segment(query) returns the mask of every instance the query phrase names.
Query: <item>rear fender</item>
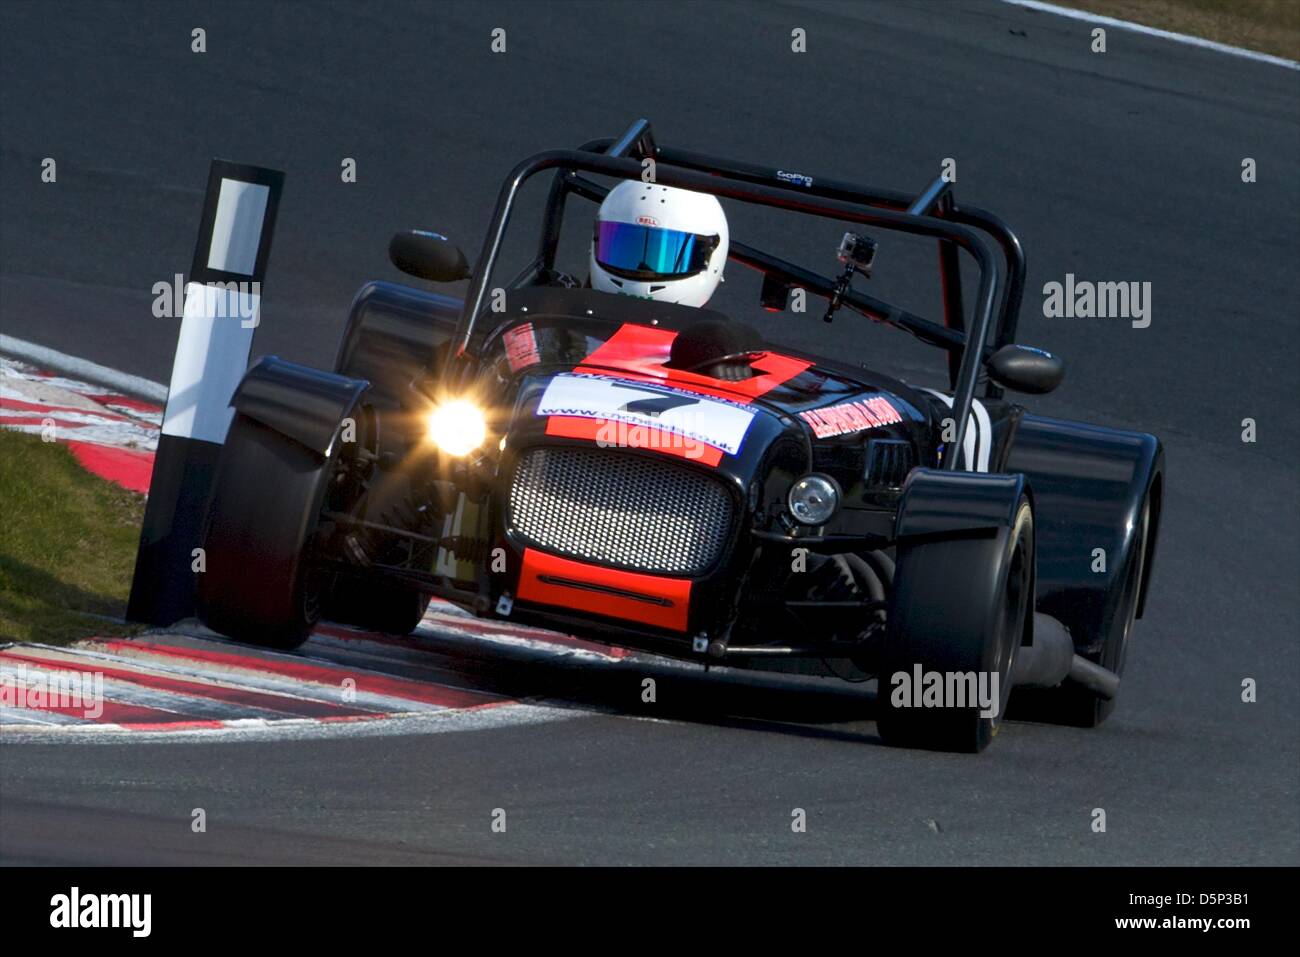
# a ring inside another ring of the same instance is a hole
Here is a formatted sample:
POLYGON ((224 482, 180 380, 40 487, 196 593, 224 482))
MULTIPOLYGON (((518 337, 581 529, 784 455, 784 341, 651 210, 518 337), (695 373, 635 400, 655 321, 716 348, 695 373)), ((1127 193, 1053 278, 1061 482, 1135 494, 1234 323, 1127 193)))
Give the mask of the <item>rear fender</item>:
POLYGON ((1079 651, 1095 651, 1107 635, 1121 595, 1115 584, 1122 582, 1131 554, 1144 497, 1151 494, 1151 512, 1138 614, 1142 612, 1151 577, 1163 494, 1163 449, 1158 439, 1151 435, 1026 414, 1013 439, 1008 468, 1023 473, 1035 491, 1039 610, 1066 624, 1079 651), (1104 550, 1105 570, 1099 572, 1101 554, 1104 550))
POLYGON ((374 281, 363 286, 354 299, 334 367, 339 374, 370 381, 375 403, 387 408, 401 407, 405 391, 413 380, 430 368, 437 349, 451 339, 462 305, 462 300, 390 282, 374 281))

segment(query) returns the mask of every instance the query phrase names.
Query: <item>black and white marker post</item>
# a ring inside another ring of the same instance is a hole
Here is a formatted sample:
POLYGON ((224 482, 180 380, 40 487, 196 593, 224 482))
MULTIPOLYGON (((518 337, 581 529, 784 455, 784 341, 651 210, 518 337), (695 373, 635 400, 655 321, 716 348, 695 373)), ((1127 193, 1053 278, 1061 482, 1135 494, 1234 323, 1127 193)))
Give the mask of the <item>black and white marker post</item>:
POLYGON ((203 520, 219 453, 232 417, 229 401, 247 368, 254 332, 260 320, 260 298, 284 176, 280 171, 214 160, 211 166, 195 253, 184 295, 184 307, 161 432, 155 459, 127 613, 128 619, 160 626, 194 614, 195 574, 203 520))

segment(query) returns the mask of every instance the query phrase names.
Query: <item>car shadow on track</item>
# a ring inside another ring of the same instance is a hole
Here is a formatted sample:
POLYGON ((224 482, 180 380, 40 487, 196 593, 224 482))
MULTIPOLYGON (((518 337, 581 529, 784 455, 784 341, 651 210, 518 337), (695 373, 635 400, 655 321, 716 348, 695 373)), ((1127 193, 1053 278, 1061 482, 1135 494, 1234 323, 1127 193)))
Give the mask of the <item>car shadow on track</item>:
MULTIPOLYGON (((364 666, 398 676, 414 678, 541 703, 605 711, 623 715, 771 731, 804 737, 880 742, 875 733, 840 727, 873 720, 876 697, 869 682, 852 683, 835 678, 776 675, 730 668, 708 667, 647 655, 616 658, 602 654, 544 647, 545 642, 503 643, 444 632, 427 626, 406 638, 383 637, 384 647, 392 654, 367 657, 364 666)), ((314 639, 301 650, 307 655, 357 663, 347 647, 314 639)))

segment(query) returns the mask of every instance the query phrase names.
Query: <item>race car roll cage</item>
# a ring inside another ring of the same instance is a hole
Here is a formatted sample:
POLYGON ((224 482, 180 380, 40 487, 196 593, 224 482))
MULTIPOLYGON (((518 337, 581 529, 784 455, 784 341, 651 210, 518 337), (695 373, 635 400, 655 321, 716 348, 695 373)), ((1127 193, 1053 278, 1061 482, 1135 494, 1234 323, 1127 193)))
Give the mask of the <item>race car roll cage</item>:
MULTIPOLYGON (((466 377, 479 357, 476 331, 518 192, 527 179, 546 170, 559 169, 547 201, 538 256, 517 276, 513 286, 553 273, 567 196, 572 193, 599 204, 609 189, 578 174, 584 172, 631 180, 644 178, 646 160, 653 160, 653 182, 766 206, 938 239, 944 318, 942 325, 855 290, 843 291, 841 302, 870 318, 904 330, 927 343, 948 351, 955 431, 952 447, 961 449, 982 365, 996 350, 1014 341, 1025 278, 1025 260, 1020 242, 1005 221, 984 210, 955 204, 951 183, 940 174, 917 196, 657 146, 648 120, 639 119, 619 137, 595 139, 574 150, 547 150, 523 160, 512 170, 500 190, 481 253, 474 268, 447 362, 466 377), (963 249, 975 259, 980 269, 973 326, 966 330, 958 250, 963 249), (983 233, 995 238, 1005 258, 1006 286, 999 301, 999 272, 983 233)), ((728 258, 827 300, 836 294, 836 281, 733 239, 728 258)), ((956 469, 961 456, 946 456, 942 468, 956 469)), ((985 395, 996 398, 1002 391, 990 380, 985 395)), ((458 371, 448 367, 446 382, 458 371)))

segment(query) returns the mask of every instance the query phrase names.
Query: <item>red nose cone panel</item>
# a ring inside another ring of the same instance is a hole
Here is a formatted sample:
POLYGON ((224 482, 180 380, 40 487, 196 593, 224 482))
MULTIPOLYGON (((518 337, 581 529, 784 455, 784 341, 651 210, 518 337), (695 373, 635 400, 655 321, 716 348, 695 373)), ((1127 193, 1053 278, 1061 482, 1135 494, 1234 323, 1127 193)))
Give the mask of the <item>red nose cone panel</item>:
POLYGON ((589 355, 574 371, 599 374, 612 371, 632 379, 639 379, 741 403, 753 401, 810 367, 809 361, 773 353, 763 353, 750 363, 760 374, 744 380, 730 381, 666 367, 677 331, 624 323, 616 333, 589 355))
POLYGON ((655 627, 679 631, 687 631, 691 583, 687 580, 607 568, 553 555, 526 547, 517 592, 518 600, 575 609, 594 614, 638 622, 655 627))

